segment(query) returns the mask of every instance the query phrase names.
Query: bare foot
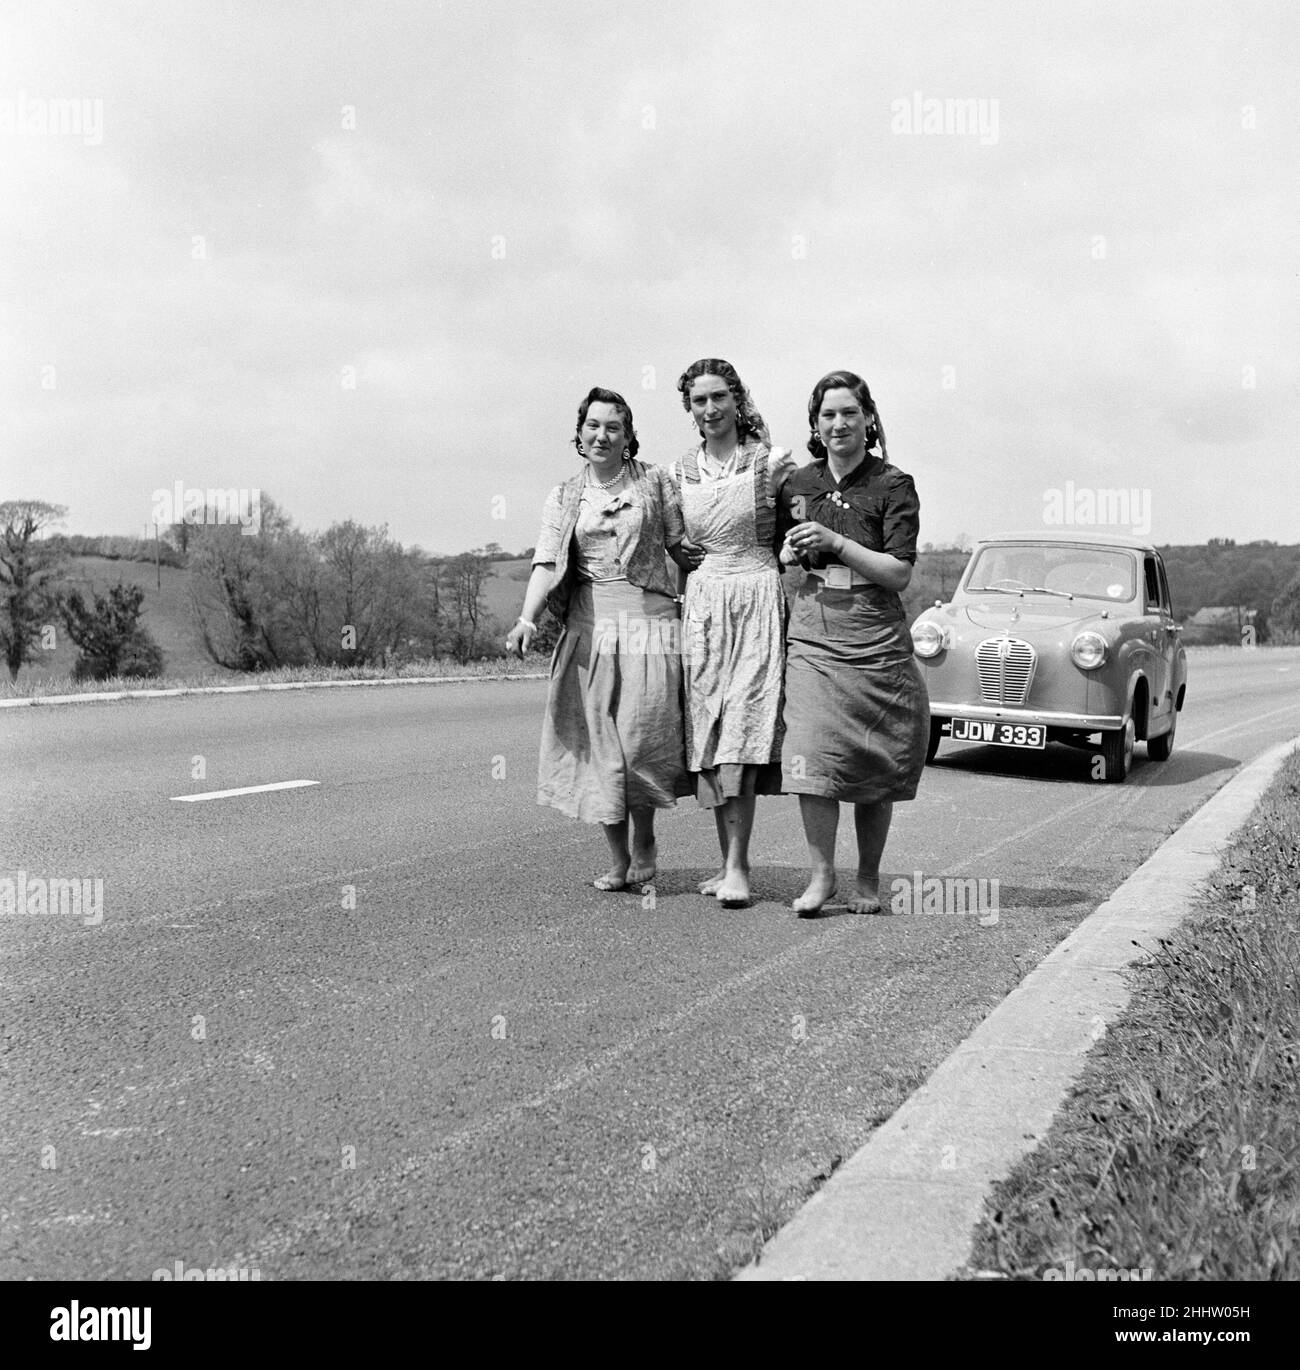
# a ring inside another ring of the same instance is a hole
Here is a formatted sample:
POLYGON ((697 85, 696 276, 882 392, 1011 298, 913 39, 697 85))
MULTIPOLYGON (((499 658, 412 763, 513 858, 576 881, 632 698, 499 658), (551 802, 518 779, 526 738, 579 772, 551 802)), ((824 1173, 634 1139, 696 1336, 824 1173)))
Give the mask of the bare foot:
POLYGON ((833 871, 822 874, 814 874, 804 892, 793 903, 794 910, 802 917, 817 913, 836 893, 836 880, 833 871))
POLYGON ((859 870, 858 879, 853 884, 853 897, 848 902, 848 911, 852 914, 881 914, 886 911, 881 906, 881 879, 878 875, 864 875, 859 870))
POLYGON ((867 915, 884 913, 879 896, 879 877, 870 878, 859 875, 855 883, 855 894, 846 902, 850 913, 867 915))
POLYGON ((747 907, 751 902, 751 895, 747 870, 723 872, 723 878, 716 888, 715 897, 722 906, 732 908, 747 907))
POLYGON ((700 893, 706 895, 714 895, 720 886, 725 881, 727 873, 724 866, 716 874, 700 883, 698 887, 700 893))
POLYGON ((592 883, 595 888, 603 892, 619 892, 624 890, 628 887, 627 868, 616 865, 606 874, 595 878, 592 883))
POLYGON ((631 885, 640 885, 653 881, 657 872, 657 846, 653 842, 648 848, 640 849, 633 847, 631 863, 626 872, 626 882, 631 885))

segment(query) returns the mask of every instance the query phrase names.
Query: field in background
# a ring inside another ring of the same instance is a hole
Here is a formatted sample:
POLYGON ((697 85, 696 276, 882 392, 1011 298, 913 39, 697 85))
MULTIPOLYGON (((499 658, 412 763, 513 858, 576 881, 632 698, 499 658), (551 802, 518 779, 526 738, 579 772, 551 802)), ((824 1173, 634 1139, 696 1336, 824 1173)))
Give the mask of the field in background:
MULTIPOLYGON (((205 652, 190 609, 188 569, 162 566, 159 574, 153 564, 96 557, 72 557, 68 581, 89 603, 91 591, 102 595, 119 581, 145 589, 142 623, 164 652, 164 679, 134 684, 152 687, 182 682, 220 684, 248 683, 254 678, 215 665, 205 652)), ((522 559, 493 563, 483 594, 487 611, 502 623, 501 637, 520 612, 530 564, 522 559)), ((78 652, 60 622, 56 624, 56 648, 21 670, 18 681, 22 693, 27 685, 69 680, 78 652)), ((347 678, 348 672, 326 672, 313 668, 280 678, 347 678)), ((0 671, 0 695, 12 693, 6 672, 0 671)), ((104 683, 100 689, 117 688, 104 683)))
MULTIPOLYGON (((164 652, 164 670, 166 677, 202 677, 214 683, 236 683, 242 675, 216 666, 205 653, 189 609, 189 570, 162 565, 160 591, 154 564, 97 557, 72 557, 67 582, 89 604, 92 591, 102 595, 119 582, 145 590, 141 622, 164 652)), ((40 653, 36 661, 22 668, 18 683, 69 680, 78 652, 60 620, 56 626, 56 649, 40 653)))

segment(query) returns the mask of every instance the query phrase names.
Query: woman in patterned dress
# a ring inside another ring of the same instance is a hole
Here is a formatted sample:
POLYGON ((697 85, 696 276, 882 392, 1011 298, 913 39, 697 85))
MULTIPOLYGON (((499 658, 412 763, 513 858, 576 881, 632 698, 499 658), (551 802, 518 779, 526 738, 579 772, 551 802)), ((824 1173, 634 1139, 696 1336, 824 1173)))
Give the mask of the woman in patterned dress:
POLYGON ((734 368, 725 360, 710 358, 694 362, 680 377, 677 390, 700 431, 701 443, 672 465, 671 471, 681 496, 688 556, 703 557, 687 579, 683 615, 687 763, 700 805, 713 810, 723 862, 718 872, 699 887, 728 908, 750 903, 749 850, 757 794, 781 794, 781 714, 785 605, 777 556, 778 494, 794 468, 789 453, 768 447, 766 426, 734 368))
POLYGON ((813 463, 798 470, 782 491, 783 512, 795 522, 786 536, 781 559, 800 562, 809 573, 791 606, 785 686, 783 788, 798 794, 812 868, 808 887, 793 905, 799 915, 813 916, 836 892, 835 853, 840 801, 853 803, 858 849, 857 887, 847 906, 855 913, 880 913, 879 866, 891 822, 893 803, 915 797, 930 733, 927 692, 912 657, 912 641, 899 595, 910 581, 919 531, 919 504, 912 478, 889 464, 880 417, 865 381, 851 372, 837 371, 820 379, 808 406, 813 463))
POLYGON ((618 891, 653 880, 656 874, 655 809, 671 807, 691 790, 684 763, 680 626, 665 550, 683 567, 691 564, 682 551, 683 527, 677 492, 665 469, 634 460, 638 447, 630 407, 618 393, 595 387, 580 404, 574 444, 584 459, 584 469, 552 490, 545 505, 522 613, 505 644, 523 657, 544 605, 564 624, 553 654, 540 752, 538 801, 577 819, 603 825, 613 860, 609 871, 592 882, 601 891, 618 891))

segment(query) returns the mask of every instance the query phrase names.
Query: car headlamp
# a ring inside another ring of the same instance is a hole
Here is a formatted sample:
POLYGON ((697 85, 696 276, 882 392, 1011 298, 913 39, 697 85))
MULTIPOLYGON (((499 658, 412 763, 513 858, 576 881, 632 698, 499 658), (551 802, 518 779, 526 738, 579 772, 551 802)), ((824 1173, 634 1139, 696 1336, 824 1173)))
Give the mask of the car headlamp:
POLYGON ((1091 631, 1085 631, 1076 636, 1071 644, 1070 655, 1076 666, 1085 671, 1093 670, 1103 664, 1107 655, 1107 645, 1105 639, 1098 633, 1091 631))
POLYGON ((920 621, 912 630, 913 645, 915 654, 923 658, 932 658, 941 652, 947 644, 945 631, 931 621, 920 621))

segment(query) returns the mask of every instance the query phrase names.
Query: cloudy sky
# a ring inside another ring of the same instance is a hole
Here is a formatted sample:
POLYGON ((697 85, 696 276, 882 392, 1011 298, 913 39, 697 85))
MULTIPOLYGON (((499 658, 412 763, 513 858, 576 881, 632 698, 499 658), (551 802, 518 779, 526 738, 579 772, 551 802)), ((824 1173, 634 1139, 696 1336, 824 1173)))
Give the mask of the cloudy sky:
POLYGON ((68 532, 144 533, 158 488, 259 488, 309 530, 351 517, 434 552, 533 544, 545 491, 577 466, 570 439, 578 400, 595 383, 628 396, 647 460, 668 462, 693 436, 673 385, 696 356, 728 357, 747 381, 778 443, 804 451, 811 384, 832 366, 859 370, 877 395, 894 461, 918 482, 924 542, 1034 526, 1070 492, 1112 489, 1145 494, 1155 541, 1300 540, 1297 122, 1300 13, 1291 3, 869 3, 370 0, 366 3, 8 2, 0 19, 0 495, 68 505, 68 532))

